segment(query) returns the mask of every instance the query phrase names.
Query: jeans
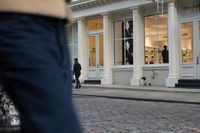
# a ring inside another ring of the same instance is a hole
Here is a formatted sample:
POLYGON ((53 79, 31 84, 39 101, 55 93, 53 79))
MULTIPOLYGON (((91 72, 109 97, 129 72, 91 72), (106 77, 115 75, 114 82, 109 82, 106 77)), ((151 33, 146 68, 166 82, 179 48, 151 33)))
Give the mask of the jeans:
POLYGON ((80 88, 81 86, 79 79, 80 75, 81 74, 75 74, 76 86, 76 88, 80 88))
POLYGON ((55 18, 34 15, 11 13, 0 13, 0 80, 8 93, 8 94, 13 101, 20 114, 21 124, 21 133, 81 133, 81 128, 72 103, 71 67, 67 44, 65 28, 63 21, 55 18))

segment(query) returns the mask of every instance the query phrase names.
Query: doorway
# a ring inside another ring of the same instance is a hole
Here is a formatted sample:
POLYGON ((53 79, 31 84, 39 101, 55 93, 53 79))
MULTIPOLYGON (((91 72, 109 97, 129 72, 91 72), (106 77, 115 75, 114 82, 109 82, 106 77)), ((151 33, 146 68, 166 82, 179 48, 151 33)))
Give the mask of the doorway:
POLYGON ((185 79, 200 79, 200 41, 200 20, 194 19, 196 20, 183 22, 181 24, 181 47, 182 53, 181 51, 182 57, 182 61, 181 68, 182 66, 181 73, 181 77, 185 79))
POLYGON ((100 79, 101 77, 104 64, 104 52, 103 48, 104 50, 103 43, 103 34, 101 33, 94 33, 96 34, 91 34, 88 36, 89 48, 89 66, 91 75, 89 76, 95 79, 100 79))

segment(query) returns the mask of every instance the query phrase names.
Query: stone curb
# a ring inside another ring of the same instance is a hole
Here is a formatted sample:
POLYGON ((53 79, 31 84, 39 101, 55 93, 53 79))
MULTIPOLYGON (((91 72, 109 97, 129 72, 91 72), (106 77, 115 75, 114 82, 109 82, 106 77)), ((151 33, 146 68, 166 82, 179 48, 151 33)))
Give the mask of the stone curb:
POLYGON ((172 88, 162 87, 152 86, 154 87, 150 86, 152 87, 148 86, 143 86, 135 87, 129 86, 125 86, 109 85, 94 85, 86 84, 82 84, 82 88, 92 88, 105 89, 109 89, 124 90, 142 91, 146 91, 159 92, 165 92, 180 93, 200 93, 200 87, 199 89, 189 88, 172 88))
POLYGON ((140 98, 128 97, 118 96, 102 95, 96 94, 98 95, 94 94, 83 94, 75 93, 72 95, 77 96, 86 96, 93 97, 108 98, 114 99, 129 100, 143 101, 156 102, 160 102, 175 103, 190 104, 200 105, 200 102, 191 101, 181 100, 176 100, 164 99, 148 98, 140 98))

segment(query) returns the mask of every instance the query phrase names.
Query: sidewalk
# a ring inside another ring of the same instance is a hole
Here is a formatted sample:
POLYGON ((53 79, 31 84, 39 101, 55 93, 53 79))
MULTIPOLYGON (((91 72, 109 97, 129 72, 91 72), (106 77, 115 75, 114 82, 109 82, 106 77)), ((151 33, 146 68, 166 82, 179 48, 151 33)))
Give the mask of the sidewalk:
POLYGON ((200 106, 200 89, 186 88, 172 88, 153 86, 141 86, 135 87, 131 86, 111 85, 96 85, 82 84, 82 88, 80 89, 73 89, 73 95, 79 95, 90 96, 101 97, 112 98, 121 99, 134 100, 149 101, 168 102, 184 103, 193 104, 199 104, 200 106))

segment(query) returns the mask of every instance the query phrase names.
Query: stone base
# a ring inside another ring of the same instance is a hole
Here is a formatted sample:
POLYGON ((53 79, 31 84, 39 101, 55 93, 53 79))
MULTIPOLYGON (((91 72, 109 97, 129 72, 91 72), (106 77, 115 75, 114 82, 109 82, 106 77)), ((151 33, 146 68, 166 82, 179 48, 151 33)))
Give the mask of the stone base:
POLYGON ((80 83, 84 83, 85 80, 83 79, 79 79, 80 83))
POLYGON ((175 87, 175 84, 177 84, 179 79, 180 78, 167 78, 166 81, 166 87, 175 87))
POLYGON ((110 77, 103 77, 103 79, 101 79, 101 84, 106 85, 112 85, 112 78, 110 77))
POLYGON ((12 127, 0 127, 0 133, 20 133, 20 126, 12 126, 14 127, 10 126, 12 127))
POLYGON ((130 85, 133 86, 139 86, 143 85, 143 82, 141 78, 137 77, 133 77, 130 81, 130 85))

